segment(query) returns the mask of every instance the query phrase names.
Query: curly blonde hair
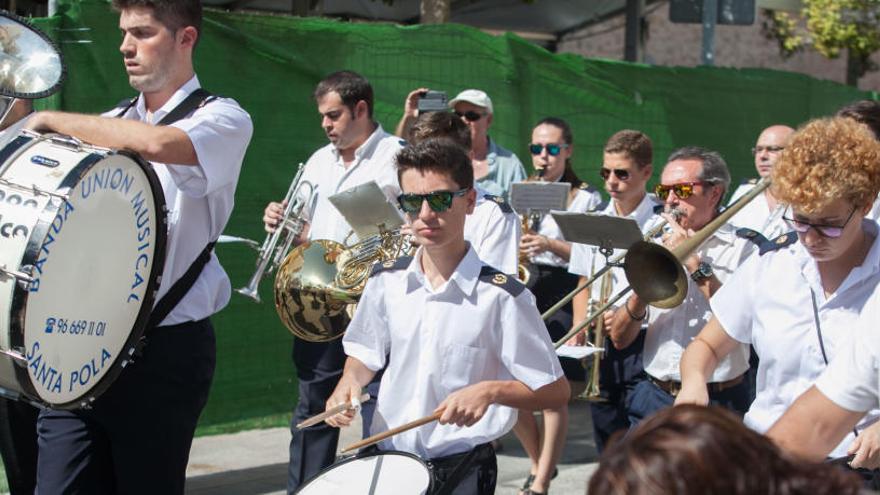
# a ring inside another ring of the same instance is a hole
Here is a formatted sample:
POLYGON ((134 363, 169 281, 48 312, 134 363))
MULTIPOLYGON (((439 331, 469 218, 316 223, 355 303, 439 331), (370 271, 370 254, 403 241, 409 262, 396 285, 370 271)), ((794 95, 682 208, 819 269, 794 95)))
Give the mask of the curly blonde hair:
POLYGON ((772 171, 772 194, 779 200, 809 214, 818 212, 837 199, 846 199, 859 209, 874 203, 880 188, 880 144, 866 126, 847 118, 836 117, 813 120, 800 128, 791 138, 772 171))

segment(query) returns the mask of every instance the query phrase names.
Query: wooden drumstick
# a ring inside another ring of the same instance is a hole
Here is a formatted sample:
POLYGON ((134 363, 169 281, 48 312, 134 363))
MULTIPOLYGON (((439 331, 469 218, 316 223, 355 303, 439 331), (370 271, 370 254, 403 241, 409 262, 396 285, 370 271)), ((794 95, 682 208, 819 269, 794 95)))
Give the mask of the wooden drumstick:
POLYGON ((341 450, 341 453, 345 453, 368 446, 375 444, 387 438, 403 432, 426 424, 435 421, 439 420, 442 415, 442 411, 405 424, 381 433, 372 436, 350 445, 341 450))
POLYGON ((339 413, 346 411, 350 409, 359 408, 362 403, 370 399, 370 395, 368 393, 364 393, 358 398, 359 402, 357 405, 353 405, 351 401, 338 405, 319 414, 311 417, 297 424, 296 429, 303 429, 315 425, 339 413))

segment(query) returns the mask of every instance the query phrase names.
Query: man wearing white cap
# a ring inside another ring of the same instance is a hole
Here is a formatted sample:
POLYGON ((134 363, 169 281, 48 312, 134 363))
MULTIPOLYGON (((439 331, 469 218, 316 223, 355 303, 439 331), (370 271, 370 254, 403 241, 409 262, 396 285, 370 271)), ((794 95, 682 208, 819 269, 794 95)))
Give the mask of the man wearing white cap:
MULTIPOLYGON (((491 194, 508 198, 512 183, 523 181, 527 177, 522 163, 514 153, 500 146, 488 136, 488 131, 493 119, 493 104, 488 95, 483 91, 475 89, 466 89, 449 102, 450 108, 468 125, 471 135, 471 144, 470 156, 474 170, 475 183, 482 189, 491 194)), ((404 134, 418 115, 418 100, 429 88, 420 88, 411 92, 407 98, 403 117, 397 128, 398 135, 405 138, 404 134)))

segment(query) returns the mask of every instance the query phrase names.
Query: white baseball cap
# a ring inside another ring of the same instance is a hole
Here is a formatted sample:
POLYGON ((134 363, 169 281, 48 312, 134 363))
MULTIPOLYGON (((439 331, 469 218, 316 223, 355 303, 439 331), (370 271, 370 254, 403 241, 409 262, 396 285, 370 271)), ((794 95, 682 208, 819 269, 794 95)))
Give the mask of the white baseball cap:
POLYGON ((489 114, 493 114, 493 106, 490 97, 483 91, 475 89, 466 89, 458 94, 456 97, 449 102, 449 107, 454 108, 455 104, 459 102, 467 102, 487 109, 489 114))

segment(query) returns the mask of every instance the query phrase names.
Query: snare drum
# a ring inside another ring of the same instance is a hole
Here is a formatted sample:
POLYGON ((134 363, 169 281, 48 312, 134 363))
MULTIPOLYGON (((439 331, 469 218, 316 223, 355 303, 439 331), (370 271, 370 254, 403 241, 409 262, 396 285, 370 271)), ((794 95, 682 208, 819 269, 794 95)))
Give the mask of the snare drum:
POLYGON ((163 191, 150 164, 134 154, 91 147, 65 136, 36 134, 25 130, 0 151, 0 341, 0 386, 11 396, 21 395, 44 406, 67 409, 85 407, 95 399, 131 360, 152 308, 164 261, 167 229, 163 191))
POLYGON ((374 450, 347 458, 323 470, 300 487, 296 494, 301 495, 324 495, 328 494, 365 495, 423 495, 430 492, 431 484, 431 474, 426 464, 415 455, 396 451, 378 451, 374 450))

